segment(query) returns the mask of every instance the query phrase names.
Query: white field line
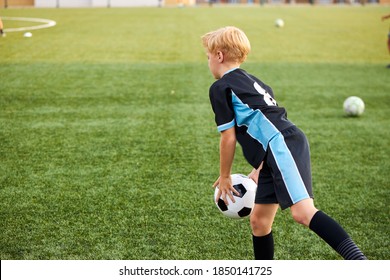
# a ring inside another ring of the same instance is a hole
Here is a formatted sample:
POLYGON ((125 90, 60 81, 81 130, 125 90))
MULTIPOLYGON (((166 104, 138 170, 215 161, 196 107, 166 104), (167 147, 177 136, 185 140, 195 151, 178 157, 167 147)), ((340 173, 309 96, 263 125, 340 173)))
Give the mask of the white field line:
POLYGON ((52 20, 37 18, 33 18, 15 17, 2 17, 3 20, 25 21, 28 22, 34 22, 45 23, 40 25, 31 26, 16 28, 6 28, 5 27, 4 32, 16 32, 23 31, 34 30, 52 27, 56 25, 56 22, 52 20))

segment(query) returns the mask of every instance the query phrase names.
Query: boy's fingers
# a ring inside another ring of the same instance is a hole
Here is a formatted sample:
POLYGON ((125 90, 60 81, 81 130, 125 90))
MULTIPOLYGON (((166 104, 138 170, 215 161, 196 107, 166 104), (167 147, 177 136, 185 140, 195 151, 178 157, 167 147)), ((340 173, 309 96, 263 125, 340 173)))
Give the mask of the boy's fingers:
POLYGON ((232 188, 232 192, 238 196, 240 196, 240 192, 236 189, 233 187, 232 188))
POLYGON ((227 195, 229 197, 232 203, 235 203, 235 200, 232 192, 228 192, 226 197, 226 194, 225 196, 225 200, 224 200, 226 205, 228 205, 227 195))
POLYGON ((215 202, 218 203, 218 201, 221 197, 221 193, 222 195, 221 190, 219 190, 215 198, 215 202))
POLYGON ((219 178, 214 182, 213 187, 213 188, 217 187, 219 184, 219 178))

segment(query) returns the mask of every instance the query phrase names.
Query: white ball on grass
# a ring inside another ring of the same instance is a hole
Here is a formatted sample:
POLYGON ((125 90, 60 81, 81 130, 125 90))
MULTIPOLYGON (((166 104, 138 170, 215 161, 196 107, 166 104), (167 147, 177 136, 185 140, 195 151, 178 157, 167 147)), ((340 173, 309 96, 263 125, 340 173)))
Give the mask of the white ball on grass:
POLYGON ((283 20, 279 18, 280 19, 276 19, 275 24, 276 27, 280 27, 279 28, 284 26, 284 21, 283 20))
POLYGON ((347 116, 352 116, 354 117, 362 115, 365 109, 365 105, 362 99, 356 96, 350 96, 344 101, 343 106, 344 111, 347 116))

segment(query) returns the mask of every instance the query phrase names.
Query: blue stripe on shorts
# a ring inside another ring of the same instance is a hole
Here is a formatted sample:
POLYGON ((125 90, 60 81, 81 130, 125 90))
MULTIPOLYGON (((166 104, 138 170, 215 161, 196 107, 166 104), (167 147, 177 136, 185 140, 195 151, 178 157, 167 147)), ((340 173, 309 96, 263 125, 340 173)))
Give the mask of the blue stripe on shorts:
POLYGON ((282 176, 283 181, 291 199, 294 204, 302 200, 310 197, 306 189, 306 188, 294 159, 289 149, 284 140, 283 134, 279 133, 269 142, 269 146, 282 176))

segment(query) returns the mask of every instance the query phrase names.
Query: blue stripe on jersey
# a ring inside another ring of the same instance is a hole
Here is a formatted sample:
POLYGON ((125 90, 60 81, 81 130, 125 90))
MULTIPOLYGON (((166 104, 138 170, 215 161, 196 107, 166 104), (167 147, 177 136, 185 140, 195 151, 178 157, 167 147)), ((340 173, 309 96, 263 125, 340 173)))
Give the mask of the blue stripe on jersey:
POLYGON ((235 114, 236 122, 238 126, 247 126, 247 133, 253 138, 260 142, 265 150, 266 150, 269 142, 279 131, 267 117, 259 110, 254 110, 244 103, 232 92, 232 98, 233 106, 235 114))
POLYGON ((268 144, 271 149, 273 155, 280 171, 285 185, 290 197, 294 204, 302 199, 309 198, 307 191, 293 157, 284 140, 283 136, 280 132, 266 116, 259 110, 254 110, 244 103, 232 91, 232 99, 236 121, 238 126, 244 126, 248 127, 247 132, 251 137, 260 142, 265 150, 267 150, 268 144))
POLYGON ((235 119, 233 119, 233 120, 228 123, 227 123, 217 126, 218 131, 221 132, 235 126, 235 119))
POLYGON ((275 137, 269 142, 269 146, 282 176, 285 185, 291 199, 294 204, 302 200, 310 197, 307 191, 304 183, 302 179, 299 171, 297 167, 294 159, 290 151, 285 142, 282 134, 280 134, 275 137))

